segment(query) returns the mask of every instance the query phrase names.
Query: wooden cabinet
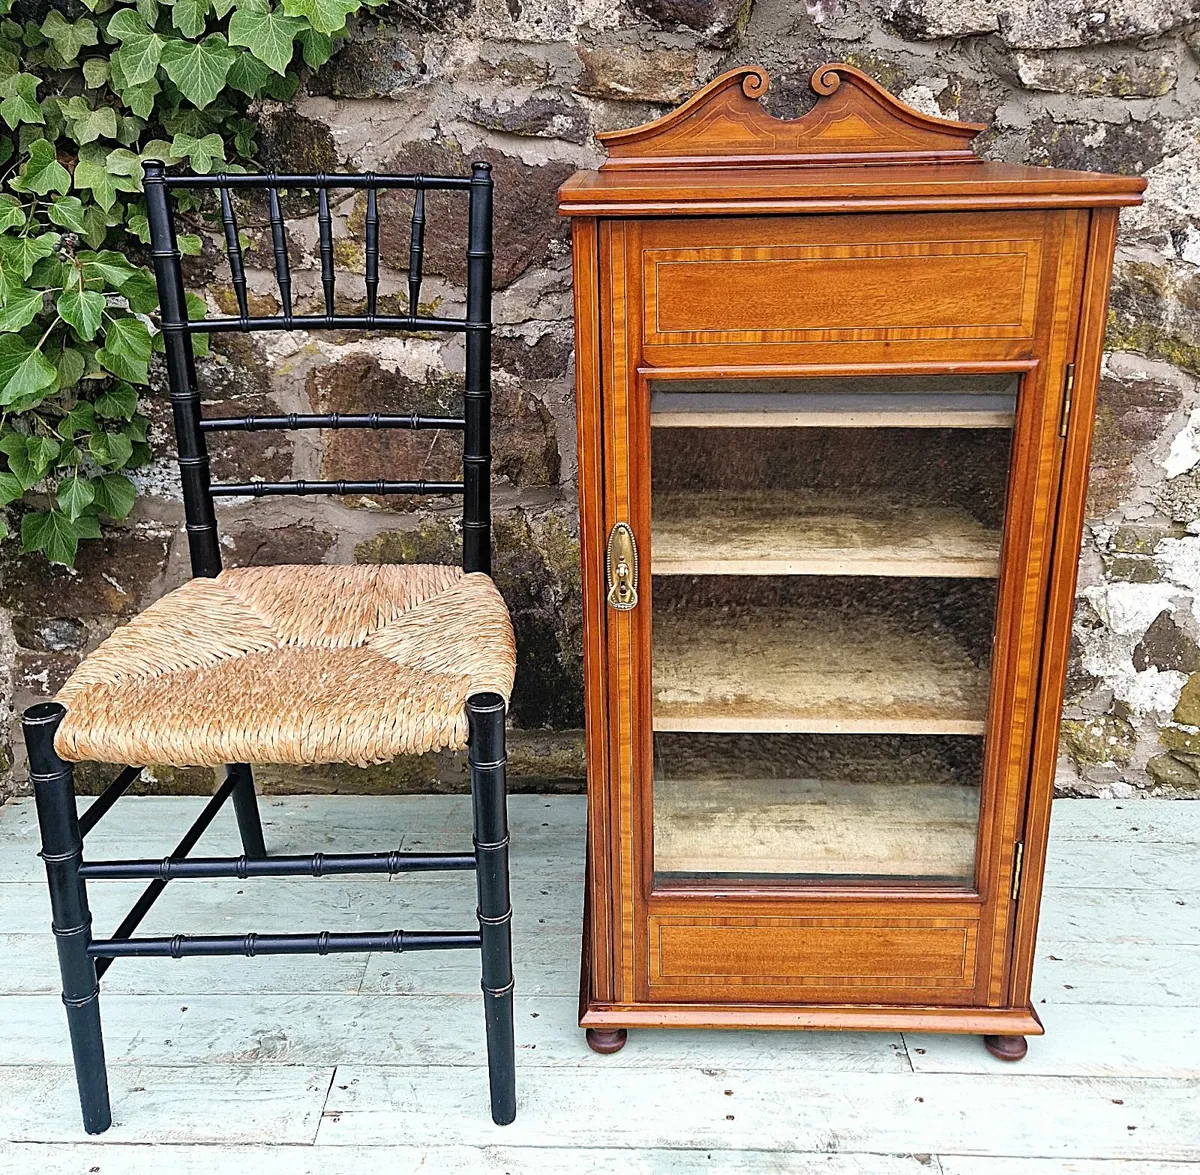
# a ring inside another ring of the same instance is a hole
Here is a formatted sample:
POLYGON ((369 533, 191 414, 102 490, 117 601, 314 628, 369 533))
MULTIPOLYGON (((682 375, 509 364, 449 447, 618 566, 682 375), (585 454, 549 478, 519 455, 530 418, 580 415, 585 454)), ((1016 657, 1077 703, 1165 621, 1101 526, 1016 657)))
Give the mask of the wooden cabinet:
POLYGON ((1139 202, 1141 180, 981 162, 969 146, 981 128, 912 112, 854 68, 831 64, 813 74, 816 106, 798 121, 774 120, 759 103, 768 79, 753 67, 731 71, 655 124, 602 136, 609 159, 563 185, 559 208, 573 220, 589 781, 588 878, 581 1022, 598 1050, 619 1048, 629 1026, 926 1028, 984 1034, 997 1055, 1016 1057, 1039 1026, 1029 992, 1093 413, 1118 207, 1139 202))

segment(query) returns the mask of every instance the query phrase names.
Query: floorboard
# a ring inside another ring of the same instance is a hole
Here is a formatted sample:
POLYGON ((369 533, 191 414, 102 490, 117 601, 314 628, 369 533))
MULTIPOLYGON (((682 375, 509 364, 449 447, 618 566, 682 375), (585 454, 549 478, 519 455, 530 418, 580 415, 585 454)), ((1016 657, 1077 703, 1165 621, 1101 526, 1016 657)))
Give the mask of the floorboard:
MULTIPOLYGON (((116 1126, 97 1140, 80 1131, 32 803, 0 806, 0 1171, 5 1175, 212 1175, 349 1175, 378 1169, 446 1175, 723 1172, 792 1175, 1183 1175, 1200 1161, 1200 805, 1166 802, 1056 802, 1034 994, 1047 1030, 1019 1066, 994 1061, 976 1038, 888 1033, 635 1032, 623 1052, 605 1059, 590 1053, 576 1024, 584 813, 582 797, 517 796, 511 802, 517 980, 519 1120, 502 1130, 488 1120, 477 962, 473 954, 240 959, 120 960, 105 977, 103 1002, 116 1126)), ((475 900, 470 877, 173 882, 143 927, 146 932, 367 928, 472 925, 475 900)), ((470 843, 468 798, 319 796, 264 799, 264 823, 271 848, 292 852, 448 847, 470 843)), ((87 841, 91 857, 161 856, 192 820, 196 798, 125 799, 87 841)), ((97 930, 104 934, 135 897, 138 883, 91 886, 97 930)), ((238 852, 232 813, 221 815, 199 849, 214 854, 238 852)))

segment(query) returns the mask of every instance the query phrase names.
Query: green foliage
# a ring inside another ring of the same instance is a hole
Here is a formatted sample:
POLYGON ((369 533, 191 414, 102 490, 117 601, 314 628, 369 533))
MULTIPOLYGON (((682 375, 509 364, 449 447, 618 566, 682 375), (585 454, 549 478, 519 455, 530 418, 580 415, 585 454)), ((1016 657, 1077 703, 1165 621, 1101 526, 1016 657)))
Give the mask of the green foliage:
MULTIPOLYGON (((22 23, 10 16, 11 0, 0 0, 0 170, 5 190, 0 196, 0 535, 61 564, 73 564, 80 541, 99 537, 101 520, 124 520, 134 505, 135 487, 127 472, 149 463, 146 416, 139 412, 139 389, 147 385, 152 354, 161 343, 152 319, 158 305, 152 276, 137 260, 150 237, 141 193, 143 162, 154 157, 201 172, 243 170, 257 151, 248 110, 255 99, 289 100, 298 86, 298 70, 323 65, 346 30, 347 17, 373 0, 83 0, 88 12, 71 21, 58 10, 22 23)), ((199 253, 200 236, 180 234, 181 251, 199 253)), ((203 316, 203 301, 189 294, 191 316, 203 316)), ((197 335, 193 345, 203 354, 208 341, 197 335)))

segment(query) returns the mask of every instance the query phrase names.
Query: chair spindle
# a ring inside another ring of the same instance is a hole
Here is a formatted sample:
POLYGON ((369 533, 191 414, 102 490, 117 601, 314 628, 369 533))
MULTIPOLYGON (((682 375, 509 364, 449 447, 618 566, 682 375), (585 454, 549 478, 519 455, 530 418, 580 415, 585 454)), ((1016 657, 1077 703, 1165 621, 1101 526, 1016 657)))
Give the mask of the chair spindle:
POLYGON ((367 192, 367 199, 365 223, 365 278, 367 306, 366 310, 368 317, 375 315, 377 310, 378 275, 379 259, 377 191, 375 187, 368 187, 367 192))
POLYGON ((418 185, 415 190, 415 195, 411 226, 409 268, 409 315, 414 317, 418 315, 420 288, 422 277, 422 263, 424 247, 425 213, 425 202, 424 189, 418 176, 418 185))
POLYGON ((240 317, 244 322, 249 316, 246 280, 241 246, 237 222, 228 189, 221 186, 220 191, 221 218, 225 236, 226 252, 240 317))
POLYGON ((283 316, 286 320, 292 318, 291 281, 283 219, 277 186, 270 186, 269 191, 269 210, 275 266, 283 316))
POLYGON ((318 206, 319 248, 326 315, 333 316, 335 312, 334 307, 335 278, 332 230, 332 222, 329 205, 327 188, 323 186, 318 189, 319 202, 318 206))

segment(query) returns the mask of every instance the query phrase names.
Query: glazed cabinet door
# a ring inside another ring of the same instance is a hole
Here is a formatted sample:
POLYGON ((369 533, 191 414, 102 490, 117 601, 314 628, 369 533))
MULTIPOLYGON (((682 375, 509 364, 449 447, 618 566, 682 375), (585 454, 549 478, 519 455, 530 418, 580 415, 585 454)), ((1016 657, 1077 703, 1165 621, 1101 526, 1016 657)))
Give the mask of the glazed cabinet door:
POLYGON ((607 913, 613 1003, 1005 1005, 1016 843, 1026 795, 1047 576, 1062 455, 1062 388, 1073 337, 1086 215, 1034 212, 984 218, 973 214, 601 223, 599 233, 605 544, 603 563, 612 905, 607 913))

